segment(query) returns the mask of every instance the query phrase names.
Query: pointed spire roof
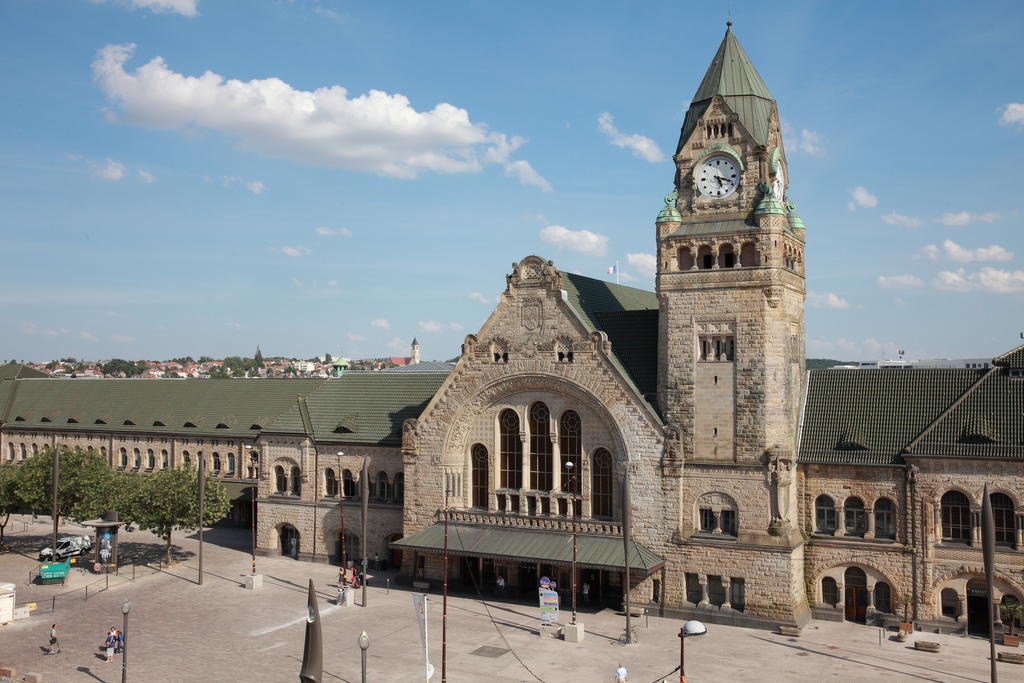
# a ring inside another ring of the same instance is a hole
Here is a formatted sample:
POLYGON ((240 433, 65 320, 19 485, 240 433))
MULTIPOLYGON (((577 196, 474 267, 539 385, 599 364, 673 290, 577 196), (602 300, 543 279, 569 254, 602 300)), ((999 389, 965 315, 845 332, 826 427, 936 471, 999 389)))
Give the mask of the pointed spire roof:
POLYGON ((414 336, 414 338, 412 341, 412 345, 414 346, 419 345, 417 340, 414 336))
POLYGON ((692 100, 681 131, 678 152, 695 128, 697 120, 702 116, 715 96, 722 96, 729 108, 739 116, 740 122, 759 144, 767 143, 774 99, 764 82, 732 31, 732 21, 727 23, 726 33, 692 100))

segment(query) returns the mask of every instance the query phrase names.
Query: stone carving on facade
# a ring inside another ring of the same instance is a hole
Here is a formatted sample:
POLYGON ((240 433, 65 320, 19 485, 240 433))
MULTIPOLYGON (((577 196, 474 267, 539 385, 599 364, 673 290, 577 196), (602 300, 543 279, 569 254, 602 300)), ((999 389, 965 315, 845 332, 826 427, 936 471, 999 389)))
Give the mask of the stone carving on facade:
POLYGON ((541 299, 537 298, 527 298, 522 300, 521 309, 521 319, 523 328, 528 331, 535 331, 540 328, 543 320, 543 304, 541 299))
POLYGON ((562 289, 562 275, 554 265, 553 261, 543 259, 537 256, 528 256, 520 262, 512 265, 512 273, 506 276, 507 286, 507 293, 512 287, 524 284, 544 284, 553 289, 562 289))
POLYGON ((793 461, 788 457, 779 446, 770 448, 767 454, 767 462, 770 491, 771 515, 770 532, 780 534, 789 527, 791 488, 793 481, 793 461))
POLYGON ((416 455, 417 447, 417 437, 416 432, 417 420, 414 418, 408 418, 403 422, 402 431, 402 442, 401 451, 403 455, 416 455))
POLYGON ((768 287, 764 289, 764 293, 768 305, 773 308, 777 307, 782 295, 782 287, 768 287))
POLYGON ((662 460, 662 468, 663 476, 670 477, 681 477, 683 468, 683 461, 681 443, 681 429, 676 425, 669 425, 664 427, 663 433, 664 437, 662 460))

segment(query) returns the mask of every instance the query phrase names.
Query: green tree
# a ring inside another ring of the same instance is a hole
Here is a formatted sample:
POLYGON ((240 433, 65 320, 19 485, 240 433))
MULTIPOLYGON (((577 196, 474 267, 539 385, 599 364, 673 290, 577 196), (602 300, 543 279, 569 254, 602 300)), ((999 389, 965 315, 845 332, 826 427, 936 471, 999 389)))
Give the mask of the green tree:
POLYGON ((122 372, 126 377, 132 377, 143 373, 148 369, 148 365, 145 361, 135 362, 116 358, 108 361, 100 365, 101 371, 106 375, 115 375, 122 372))
MULTIPOLYGON (((127 521, 136 525, 141 529, 149 530, 166 541, 165 562, 170 563, 171 556, 172 534, 174 530, 194 530, 198 528, 198 472, 188 467, 161 470, 153 475, 135 475, 127 489, 132 500, 124 506, 127 521)), ((230 505, 224 484, 214 479, 206 478, 203 526, 220 521, 226 514, 230 505)))
POLYGON ((24 502, 18 491, 18 481, 21 468, 10 466, 0 466, 0 550, 4 549, 5 529, 11 514, 24 506, 24 502))
MULTIPOLYGON (((65 517, 79 521, 98 517, 103 510, 111 508, 114 497, 115 478, 105 459, 97 453, 78 448, 70 449, 59 445, 60 469, 57 499, 57 521, 65 517)), ((47 447, 30 457, 21 465, 16 490, 26 506, 35 511, 49 511, 52 507, 52 468, 54 451, 53 447, 47 447)))

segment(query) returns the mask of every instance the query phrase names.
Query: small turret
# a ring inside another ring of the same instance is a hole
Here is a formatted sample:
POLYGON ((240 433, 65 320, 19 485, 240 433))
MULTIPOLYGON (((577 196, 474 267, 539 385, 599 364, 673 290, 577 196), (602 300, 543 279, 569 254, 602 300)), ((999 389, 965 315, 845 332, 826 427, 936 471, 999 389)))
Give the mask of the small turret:
POLYGON ((410 364, 420 364, 420 346, 416 338, 413 338, 411 346, 411 357, 410 364))

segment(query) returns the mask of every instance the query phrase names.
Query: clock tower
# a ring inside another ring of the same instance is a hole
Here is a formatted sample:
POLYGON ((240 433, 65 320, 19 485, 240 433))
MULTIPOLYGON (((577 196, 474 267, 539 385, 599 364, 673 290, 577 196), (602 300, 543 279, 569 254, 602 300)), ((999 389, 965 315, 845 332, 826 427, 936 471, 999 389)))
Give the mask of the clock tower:
MULTIPOLYGON (((747 511, 740 509, 740 541, 782 547, 796 543, 796 487, 787 485, 792 476, 804 374, 804 227, 789 200, 787 163, 776 102, 734 35, 731 23, 686 113, 674 159, 676 167, 674 187, 657 219, 657 292, 659 299, 658 403, 666 422, 678 428, 688 478, 734 481, 732 496, 740 496, 747 511)), ((684 499, 683 518, 690 513, 684 499)))

